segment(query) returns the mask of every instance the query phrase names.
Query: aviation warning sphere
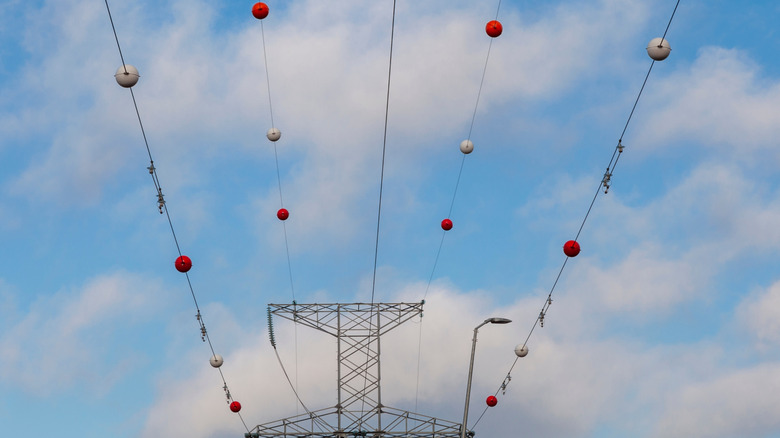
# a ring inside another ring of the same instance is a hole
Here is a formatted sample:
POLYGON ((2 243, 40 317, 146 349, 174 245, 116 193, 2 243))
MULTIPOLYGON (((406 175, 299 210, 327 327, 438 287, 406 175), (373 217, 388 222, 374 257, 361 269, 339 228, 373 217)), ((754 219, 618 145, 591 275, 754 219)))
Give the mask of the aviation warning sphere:
POLYGON ((449 219, 445 219, 441 222, 441 226, 443 230, 447 231, 453 228, 453 222, 449 219))
POLYGON ((648 43, 647 50, 648 54, 653 60, 657 61, 661 61, 666 59, 669 55, 671 51, 671 48, 668 40, 660 38, 654 38, 648 43))
POLYGON ((515 354, 519 357, 524 357, 528 355, 529 350, 527 346, 523 346, 522 344, 518 344, 515 348, 515 354))
POLYGON ((212 367, 217 368, 221 367, 224 361, 221 355, 217 354, 214 354, 210 359, 210 363, 212 367))
POLYGON ((289 218, 289 213, 287 209, 282 208, 278 210, 277 215, 278 219, 283 221, 289 218))
POLYGON ((498 20, 493 20, 488 22, 486 26, 486 32, 490 37, 495 38, 501 35, 503 30, 502 24, 498 20))
POLYGON ((565 243, 563 247, 564 253, 569 257, 574 257, 578 255, 580 251, 580 246, 576 241, 572 240, 570 240, 565 243))
POLYGON ((192 266, 192 262, 190 258, 186 256, 182 255, 176 259, 175 266, 178 271, 184 273, 188 272, 191 268, 192 266))
POLYGON ((125 88, 130 88, 137 84, 140 77, 138 70, 132 65, 125 64, 125 65, 119 67, 115 75, 115 79, 119 85, 125 88))
POLYGON ((272 128, 267 131, 267 137, 269 141, 275 142, 279 140, 281 136, 281 133, 279 129, 275 128, 272 128))
POLYGON ((241 409, 241 405, 239 402, 235 401, 234 401, 230 403, 230 410, 235 413, 238 413, 241 409))
POLYGON ((265 3, 259 2, 253 6, 252 11, 253 16, 258 19, 263 19, 267 17, 269 13, 269 9, 267 5, 265 3))
POLYGON ((467 139, 468 140, 463 140, 460 144, 460 151, 464 154, 470 154, 473 150, 474 149, 474 145, 472 141, 467 139))
POLYGON ((495 396, 491 395, 489 396, 488 396, 486 400, 486 404, 490 407, 493 407, 497 405, 497 399, 495 396))

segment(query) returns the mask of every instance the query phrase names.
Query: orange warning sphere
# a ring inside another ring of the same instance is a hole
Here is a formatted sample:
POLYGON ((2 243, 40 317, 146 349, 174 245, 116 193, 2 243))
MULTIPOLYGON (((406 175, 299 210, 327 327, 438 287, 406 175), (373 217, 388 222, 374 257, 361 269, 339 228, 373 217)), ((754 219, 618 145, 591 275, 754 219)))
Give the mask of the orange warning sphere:
POLYGON ((267 17, 269 13, 269 9, 267 5, 265 3, 259 2, 253 6, 252 11, 253 16, 258 19, 263 19, 267 17))
POLYGON ((277 215, 278 219, 283 221, 289 218, 289 213, 287 209, 282 208, 278 210, 277 215))
POLYGON ((235 413, 238 413, 241 409, 241 405, 239 402, 235 401, 234 401, 230 403, 230 410, 235 413))
POLYGON ((486 28, 486 32, 490 37, 495 38, 501 35, 503 30, 502 24, 496 20, 492 20, 487 23, 486 28))
POLYGON ((569 257, 573 257, 577 256, 580 252, 580 246, 577 242, 573 240, 569 240, 564 244, 563 249, 565 254, 569 257))
POLYGON ((492 395, 487 397, 486 402, 489 407, 493 407, 497 405, 497 398, 494 396, 492 395))
POLYGON ((447 231, 453 228, 453 222, 449 219, 445 219, 441 222, 441 226, 443 230, 447 231))
POLYGON ((188 272, 191 268, 192 266, 192 262, 190 258, 186 256, 181 256, 176 259, 175 264, 175 268, 180 272, 184 273, 188 272))

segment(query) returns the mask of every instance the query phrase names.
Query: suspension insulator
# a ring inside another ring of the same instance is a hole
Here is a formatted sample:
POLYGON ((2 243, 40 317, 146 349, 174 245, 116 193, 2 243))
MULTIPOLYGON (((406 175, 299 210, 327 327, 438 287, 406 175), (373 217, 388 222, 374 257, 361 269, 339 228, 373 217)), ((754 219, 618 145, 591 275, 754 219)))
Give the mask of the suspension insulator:
POLYGON ((451 230, 453 226, 453 222, 449 219, 444 219, 443 221, 442 219, 441 225, 442 229, 446 231, 451 230))
POLYGON ((192 266, 192 262, 190 258, 186 256, 182 255, 176 259, 175 266, 178 271, 184 273, 188 272, 191 268, 192 266))
POLYGON ((253 16, 258 19, 263 19, 267 17, 269 13, 268 5, 262 2, 258 2, 253 6, 252 11, 253 16))
POLYGON ((487 23, 486 28, 486 32, 490 37, 495 38, 501 35, 503 30, 502 24, 496 20, 492 20, 487 23))
POLYGON ((569 240, 564 244, 563 249, 564 253, 569 257, 573 257, 577 256, 580 252, 580 246, 577 242, 573 240, 569 240))

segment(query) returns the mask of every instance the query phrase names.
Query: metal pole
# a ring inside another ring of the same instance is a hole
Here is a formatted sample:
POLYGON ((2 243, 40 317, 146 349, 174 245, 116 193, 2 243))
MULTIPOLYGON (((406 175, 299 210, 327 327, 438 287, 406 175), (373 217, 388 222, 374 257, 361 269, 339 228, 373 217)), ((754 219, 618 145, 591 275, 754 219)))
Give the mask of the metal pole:
POLYGON ((342 408, 341 389, 342 385, 341 364, 342 359, 341 354, 341 340, 342 336, 341 325, 341 306, 339 305, 336 312, 337 320, 337 392, 337 428, 340 433, 342 429, 342 408))
POLYGON ((489 322, 491 320, 486 320, 475 328, 473 337, 469 369, 467 383, 463 420, 461 428, 461 438, 466 438, 467 422, 469 406, 471 385, 472 381, 473 367, 474 363, 478 329, 489 322))
MULTIPOLYGON (((377 377, 377 407, 376 405, 377 413, 377 432, 382 430, 381 413, 382 409, 381 396, 381 370, 379 358, 381 353, 380 346, 380 342, 381 324, 380 313, 378 309, 376 317, 377 321, 376 326, 376 333, 377 353, 376 351, 377 361, 376 365, 377 371, 376 373, 377 377)), ((369 351, 370 349, 370 338, 369 339, 369 351)))

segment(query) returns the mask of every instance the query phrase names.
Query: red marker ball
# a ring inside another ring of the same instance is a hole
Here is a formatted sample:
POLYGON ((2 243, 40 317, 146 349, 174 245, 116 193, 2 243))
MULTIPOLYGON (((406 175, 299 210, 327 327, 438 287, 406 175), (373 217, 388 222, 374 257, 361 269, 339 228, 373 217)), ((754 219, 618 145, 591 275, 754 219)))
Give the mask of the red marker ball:
POLYGON ((453 228, 453 222, 449 219, 445 219, 441 222, 441 226, 443 230, 447 231, 453 228))
POLYGON ((181 256, 176 259, 175 263, 175 267, 178 271, 183 273, 187 272, 191 269, 192 265, 192 262, 190 258, 186 256, 181 256))
POLYGON ((283 208, 278 210, 277 215, 278 219, 283 221, 289 218, 289 211, 283 208))
POLYGON ((493 20, 488 22, 486 26, 486 32, 490 37, 495 38, 501 35, 503 30, 502 24, 498 20, 493 20))
POLYGON ((267 5, 265 3, 259 2, 253 6, 252 11, 253 16, 258 19, 263 19, 267 17, 269 13, 269 9, 267 5))
POLYGON ((235 413, 238 413, 241 409, 241 405, 239 402, 235 401, 234 401, 230 403, 230 410, 235 413))
POLYGON ((573 257, 577 256, 580 252, 580 246, 576 241, 572 240, 568 241, 564 244, 563 249, 564 253, 569 257, 573 257))
POLYGON ((492 395, 487 397, 486 402, 489 407, 493 407, 497 405, 497 398, 494 396, 492 395))

